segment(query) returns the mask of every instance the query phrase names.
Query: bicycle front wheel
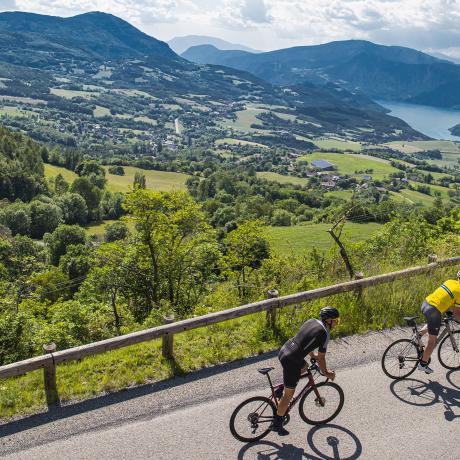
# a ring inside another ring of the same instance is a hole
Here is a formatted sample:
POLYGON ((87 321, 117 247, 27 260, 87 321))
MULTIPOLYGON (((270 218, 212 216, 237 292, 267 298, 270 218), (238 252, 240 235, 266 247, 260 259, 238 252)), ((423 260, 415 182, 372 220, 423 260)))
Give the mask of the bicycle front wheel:
POLYGON ((299 403, 299 413, 301 417, 306 423, 314 425, 319 425, 327 423, 332 420, 338 415, 342 408, 344 403, 344 393, 340 386, 332 382, 322 382, 316 385, 316 388, 319 394, 319 398, 316 394, 313 387, 308 390, 302 397, 299 403))
POLYGON ((401 379, 407 377, 414 372, 418 363, 420 358, 418 349, 412 340, 407 339, 399 339, 388 346, 382 357, 381 363, 384 373, 389 377, 393 379, 401 379))
POLYGON ((459 330, 455 331, 452 331, 452 338, 455 345, 458 351, 456 351, 451 340, 450 334, 446 336, 439 345, 438 350, 438 359, 442 366, 446 368, 451 370, 460 368, 460 348, 460 331, 459 330))
POLYGON ((230 430, 233 436, 237 439, 244 442, 253 442, 261 439, 270 432, 276 409, 275 405, 269 398, 257 396, 243 401, 233 412, 230 419, 230 430))

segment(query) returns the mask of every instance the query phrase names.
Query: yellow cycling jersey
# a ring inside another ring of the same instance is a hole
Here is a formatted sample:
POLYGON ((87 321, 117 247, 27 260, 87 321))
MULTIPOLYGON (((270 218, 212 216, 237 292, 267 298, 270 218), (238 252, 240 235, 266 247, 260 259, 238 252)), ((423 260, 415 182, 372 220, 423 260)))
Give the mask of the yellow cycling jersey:
POLYGON ((455 306, 460 307, 460 280, 447 280, 438 288, 431 294, 426 298, 426 302, 437 309, 442 313, 446 312, 450 308, 455 306))

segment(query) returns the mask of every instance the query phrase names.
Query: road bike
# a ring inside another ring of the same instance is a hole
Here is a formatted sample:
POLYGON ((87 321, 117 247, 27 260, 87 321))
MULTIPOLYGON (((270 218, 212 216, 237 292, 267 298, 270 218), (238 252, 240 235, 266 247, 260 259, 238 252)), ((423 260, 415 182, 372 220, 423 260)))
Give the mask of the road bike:
MULTIPOLYGON (((423 355, 423 347, 415 319, 417 317, 403 317, 407 324, 412 327, 412 337, 397 340, 388 346, 383 355, 381 362, 384 373, 389 377, 393 379, 402 379, 407 377, 413 373, 423 355)), ((448 311, 443 318, 444 328, 436 340, 438 359, 442 366, 451 370, 460 368, 460 330, 454 328, 454 323, 459 324, 453 316, 452 312, 448 311)))
MULTIPOLYGON (((299 402, 299 414, 306 423, 314 425, 324 424, 334 419, 340 412, 344 403, 344 392, 338 384, 326 380, 318 383, 315 382, 315 376, 322 375, 316 363, 313 359, 311 364, 305 373, 299 378, 307 379, 307 383, 299 393, 291 400, 283 420, 283 426, 289 422, 291 409, 299 402)), ((257 369, 263 375, 267 376, 271 391, 269 396, 254 396, 240 403, 233 412, 230 419, 230 431, 235 438, 244 442, 253 442, 261 439, 267 435, 271 430, 272 423, 280 400, 283 394, 284 384, 273 385, 269 374, 273 367, 257 369)))

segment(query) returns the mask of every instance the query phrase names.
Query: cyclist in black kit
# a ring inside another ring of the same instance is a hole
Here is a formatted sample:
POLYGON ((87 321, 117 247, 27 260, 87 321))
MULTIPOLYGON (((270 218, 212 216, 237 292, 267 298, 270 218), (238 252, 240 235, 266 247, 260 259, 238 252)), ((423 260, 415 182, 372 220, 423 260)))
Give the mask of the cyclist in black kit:
POLYGON ((273 422, 272 429, 280 434, 287 434, 287 432, 283 427, 283 417, 295 392, 295 388, 299 380, 302 373, 306 371, 309 365, 305 360, 307 355, 317 360, 318 365, 324 375, 332 381, 335 377, 335 372, 327 369, 326 364, 325 356, 330 336, 330 330, 338 323, 339 313, 336 308, 328 306, 320 310, 320 315, 321 321, 314 319, 307 320, 301 327, 296 336, 286 342, 282 347, 278 356, 283 368, 284 392, 282 397, 279 402, 276 416, 273 422), (318 348, 317 355, 312 351, 318 348))

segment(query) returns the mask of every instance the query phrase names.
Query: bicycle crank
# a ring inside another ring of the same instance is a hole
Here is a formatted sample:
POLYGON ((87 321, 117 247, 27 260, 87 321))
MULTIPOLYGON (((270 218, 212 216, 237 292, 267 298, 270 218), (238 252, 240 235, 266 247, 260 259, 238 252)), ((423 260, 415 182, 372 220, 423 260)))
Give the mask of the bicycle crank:
POLYGON ((325 405, 326 399, 323 397, 319 397, 315 399, 315 405, 318 407, 324 407, 325 405))

